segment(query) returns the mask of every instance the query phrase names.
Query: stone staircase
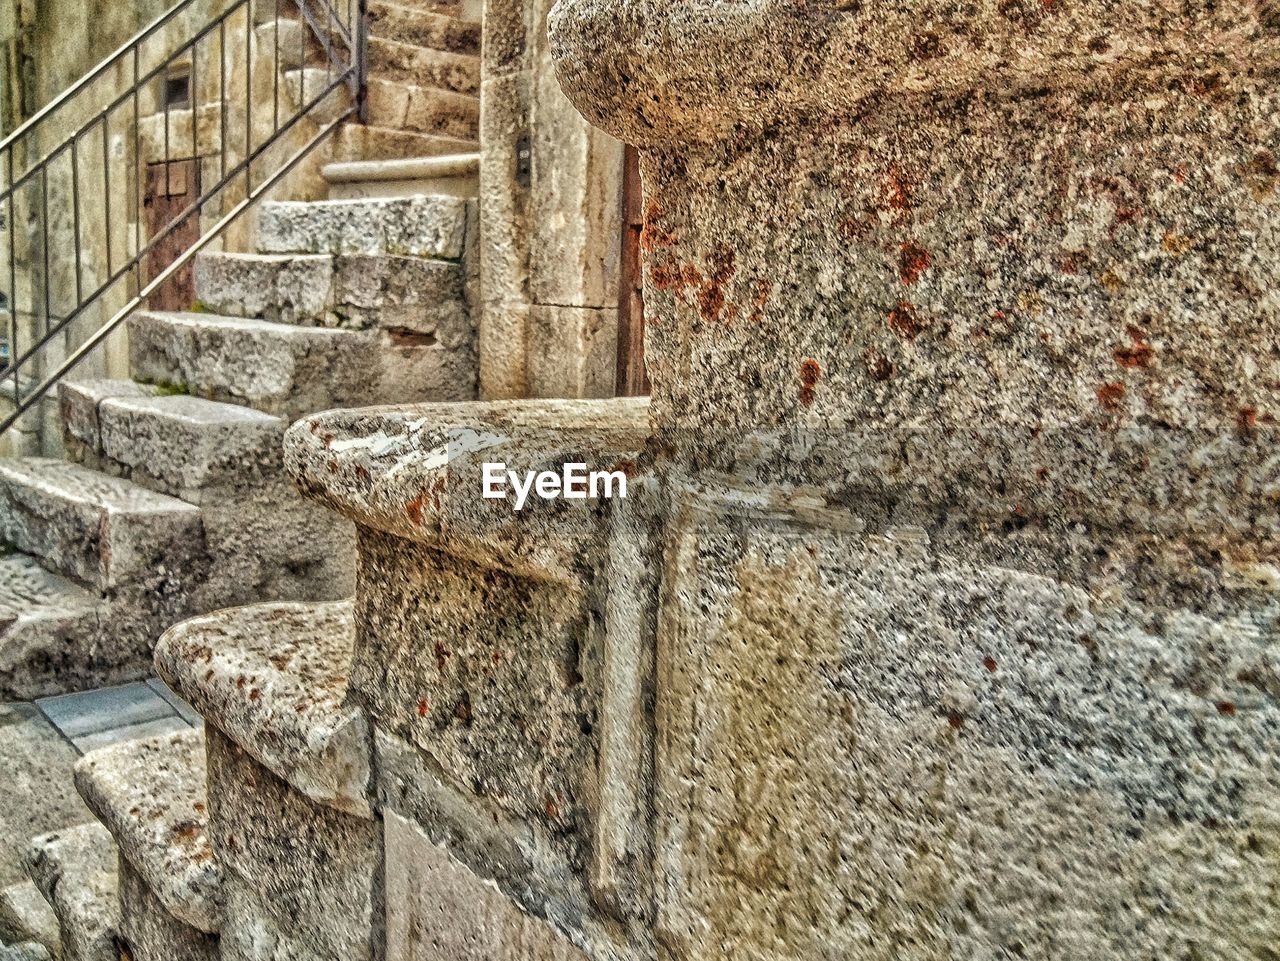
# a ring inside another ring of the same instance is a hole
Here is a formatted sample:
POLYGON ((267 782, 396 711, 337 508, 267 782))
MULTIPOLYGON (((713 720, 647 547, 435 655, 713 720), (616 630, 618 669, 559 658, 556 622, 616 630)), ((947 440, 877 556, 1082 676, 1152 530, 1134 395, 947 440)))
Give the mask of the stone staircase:
POLYGON ((591 586, 574 570, 573 550, 602 530, 602 509, 533 510, 517 524, 509 508, 475 511, 461 490, 491 454, 522 464, 542 463, 587 445, 611 463, 633 457, 646 423, 644 401, 433 405, 331 414, 302 421, 286 441, 293 478, 316 498, 355 519, 365 532, 360 554, 366 572, 355 601, 257 604, 196 617, 168 630, 155 649, 156 671, 204 717, 204 729, 124 742, 89 753, 76 764, 75 785, 98 821, 33 843, 29 872, 49 903, 23 931, 59 932, 49 950, 74 961, 367 961, 435 957, 467 961, 503 957, 585 961, 580 942, 611 937, 608 930, 575 925, 589 901, 569 867, 584 851, 587 798, 578 779, 592 748, 594 670, 575 658, 592 659, 591 586), (511 537, 524 524, 547 534, 535 546, 511 537), (433 490, 405 512, 405 495, 433 490), (532 685, 532 701, 516 694, 518 684, 532 685), (539 815, 525 828, 517 822, 533 808, 539 815), (431 456, 435 450, 454 450, 447 462, 431 456), (582 425, 569 436, 555 425, 582 425))
POLYGON ((462 197, 417 195, 397 198, 268 203, 258 215, 256 254, 203 254, 196 268, 197 305, 190 313, 139 312, 129 323, 132 381, 67 383, 60 390, 68 462, 48 459, 0 460, 0 538, 12 551, 0 560, 0 689, 7 698, 27 699, 146 676, 152 643, 166 627, 202 611, 265 600, 319 600, 341 597, 351 590, 352 529, 298 499, 283 472, 281 442, 291 419, 330 407, 406 400, 471 398, 475 391, 475 333, 468 310, 468 273, 464 265, 469 203, 462 197))

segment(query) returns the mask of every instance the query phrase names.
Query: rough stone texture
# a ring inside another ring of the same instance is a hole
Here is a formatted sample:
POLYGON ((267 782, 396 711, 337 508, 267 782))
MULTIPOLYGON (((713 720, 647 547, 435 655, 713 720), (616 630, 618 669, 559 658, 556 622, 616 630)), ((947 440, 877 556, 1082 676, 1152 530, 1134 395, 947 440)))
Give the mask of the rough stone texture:
POLYGON ((351 403, 368 394, 369 384, 378 382, 377 340, 356 332, 301 327, 256 320, 197 314, 165 314, 142 311, 129 320, 131 363, 135 375, 148 380, 181 385, 196 395, 209 399, 246 404, 265 412, 291 418, 340 403, 351 403))
POLYGON ((256 233, 259 251, 269 254, 355 254, 429 257, 455 259, 461 258, 465 226, 465 201, 452 197, 414 197, 379 200, 331 201, 306 203, 274 202, 264 204, 259 212, 256 233))
POLYGON ((1259 4, 918 6, 565 0, 552 16, 562 82, 585 115, 645 150, 647 288, 655 422, 669 450, 656 703, 658 937, 669 959, 1267 956, 1280 936, 1275 867, 1277 691, 1272 683, 1278 610, 1271 561, 1279 528, 1268 442, 1280 396, 1274 378, 1275 195, 1275 22, 1259 4))
POLYGON ((617 394, 618 311, 616 307, 603 309, 559 306, 534 306, 530 313, 528 354, 530 367, 529 384, 532 396, 546 398, 610 398, 617 394))
POLYGON ((472 96, 478 95, 480 67, 479 57, 417 46, 395 39, 372 37, 369 46, 369 68, 374 77, 472 96))
POLYGON ((60 946, 60 937, 57 920, 50 906, 33 882, 29 881, 11 885, 0 891, 0 942, 8 944, 35 943, 50 951, 57 952, 60 946))
POLYGON ((281 446, 285 424, 281 419, 245 407, 182 395, 144 398, 111 398, 102 401, 97 416, 100 427, 96 439, 67 439, 71 456, 92 467, 200 506, 209 571, 207 579, 192 587, 189 610, 195 612, 266 600, 325 600, 349 595, 352 589, 353 529, 326 511, 301 502, 283 472, 281 446))
POLYGON ((52 956, 47 947, 42 944, 34 942, 24 942, 8 945, 0 944, 0 961, 51 961, 52 956))
POLYGON ((368 108, 370 120, 377 124, 396 127, 410 131, 473 141, 477 139, 480 111, 480 101, 478 97, 400 81, 381 79, 375 76, 368 81, 368 108))
POLYGON ((396 40, 406 44, 463 54, 478 56, 481 49, 481 23, 405 5, 375 1, 368 4, 369 28, 371 36, 396 40))
POLYGON ((482 128, 481 265, 485 274, 481 352, 481 391, 484 398, 543 397, 610 397, 615 393, 616 315, 620 287, 623 145, 582 121, 559 88, 545 35, 550 0, 491 0, 486 5, 486 37, 482 81, 486 105, 482 128), (528 177, 511 176, 518 165, 517 145, 527 137, 531 168, 528 177))
POLYGON ((225 611, 189 621, 168 631, 156 647, 156 669, 213 725, 285 782, 318 803, 370 818, 370 735, 362 711, 347 704, 347 684, 355 635, 350 602, 321 605, 264 605, 225 611))
POLYGON ((313 948, 290 937, 286 932, 292 925, 282 925, 263 909, 252 893, 232 878, 228 886, 228 901, 227 920, 220 937, 219 950, 222 961, 315 961, 316 954, 313 948))
POLYGON ((206 254, 197 259, 196 284, 200 302, 219 314, 263 319, 284 323, 360 329, 377 326, 395 330, 402 335, 433 335, 449 349, 467 348, 474 339, 463 296, 463 269, 455 262, 409 257, 373 256, 206 254))
POLYGON ((586 961, 586 956, 546 922, 529 916, 498 891, 495 885, 478 877, 449 855, 448 851, 432 842, 416 825, 389 811, 386 816, 387 884, 387 961, 420 961, 444 957, 457 961, 487 961, 498 957, 508 961, 586 961))
POLYGON ((218 937, 183 923, 170 913, 165 904, 157 898, 153 889, 122 855, 119 868, 120 897, 122 908, 120 935, 130 957, 136 961, 219 961, 218 937))
POLYGON ((93 453, 99 452, 100 424, 98 414, 100 403, 109 398, 134 397, 148 397, 156 394, 156 387, 129 380, 100 380, 96 381, 64 381, 59 384, 58 393, 65 437, 69 441, 73 440, 89 446, 93 453))
POLYGON ((217 932, 221 918, 221 873, 208 837, 203 731, 188 730, 153 738, 131 741, 90 752, 75 765, 75 783, 82 797, 115 838, 122 854, 173 918, 206 933, 217 932))
POLYGON ((103 606, 97 598, 76 585, 47 571, 33 559, 21 554, 0 557, 0 689, 4 697, 28 700, 43 696, 72 679, 59 669, 76 659, 77 654, 98 635, 100 610, 103 606))
POLYGON ((0 538, 46 562, 57 571, 104 590, 163 576, 201 556, 203 545, 199 511, 194 506, 123 481, 59 461, 35 458, 0 462, 0 538))
POLYGON ((603 508, 604 501, 546 502, 532 498, 519 515, 511 502, 480 498, 484 462, 503 462, 517 472, 557 466, 591 452, 592 469, 633 471, 647 431, 647 398, 598 403, 567 401, 552 403, 504 402, 328 412, 295 424, 286 437, 286 466, 304 492, 365 526, 446 550, 450 554, 536 577, 576 581, 599 526, 596 516, 603 508))
POLYGON ((251 931, 244 935, 274 951, 265 933, 272 927, 287 934, 287 941, 306 946, 314 955, 363 961, 378 957, 382 938, 382 901, 375 893, 381 884, 382 843, 379 823, 313 803, 262 766, 211 725, 207 729, 209 773, 210 833, 232 897, 231 919, 257 928, 260 938, 251 931), (237 918, 246 902, 253 906, 247 919, 237 918), (253 925, 252 918, 268 919, 270 923, 253 925))
POLYGON ((28 872, 54 910, 60 926, 62 961, 119 961, 118 934, 120 919, 116 849, 107 830, 95 821, 35 838, 28 847, 28 872))

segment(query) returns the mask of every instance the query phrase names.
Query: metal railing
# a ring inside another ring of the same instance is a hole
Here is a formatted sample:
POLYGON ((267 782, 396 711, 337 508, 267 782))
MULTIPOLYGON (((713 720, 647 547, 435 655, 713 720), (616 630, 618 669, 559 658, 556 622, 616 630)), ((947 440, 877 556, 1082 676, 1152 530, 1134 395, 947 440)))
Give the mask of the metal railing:
POLYGON ((108 338, 136 310, 165 289, 210 244, 347 119, 363 113, 366 66, 366 0, 182 0, 0 142, 0 347, 0 392, 13 408, 0 416, 1 434, 108 338))

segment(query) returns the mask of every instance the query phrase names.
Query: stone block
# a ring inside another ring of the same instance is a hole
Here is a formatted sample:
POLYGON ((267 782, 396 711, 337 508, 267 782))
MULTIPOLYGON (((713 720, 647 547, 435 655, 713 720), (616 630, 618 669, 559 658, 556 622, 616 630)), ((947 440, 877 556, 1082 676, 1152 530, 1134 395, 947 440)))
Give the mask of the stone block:
POLYGON ((183 693, 205 719, 293 788, 322 805, 370 818, 370 733, 362 711, 345 703, 355 628, 350 602, 312 605, 297 604, 263 605, 228 610, 190 620, 169 630, 156 646, 156 666, 161 675, 183 693))
POLYGON ((187 728, 176 733, 130 741, 90 752, 76 764, 75 781, 81 796, 114 837, 124 858, 173 920, 211 935, 219 929, 222 912, 222 874, 208 837, 206 789, 205 740, 203 732, 187 728))
POLYGON ((428 838, 417 826, 391 811, 386 812, 387 961, 424 961, 444 957, 456 961, 487 961, 500 958, 506 961, 588 961, 586 956, 549 923, 525 913, 491 882, 481 879, 428 838))
POLYGON ((1275 641, 1255 615, 1219 616, 1098 596, 1057 580, 938 552, 922 532, 858 533, 858 518, 744 511, 742 499, 688 493, 672 508, 677 524, 665 560, 664 607, 658 653, 658 815, 659 937, 681 959, 804 957, 977 957, 1014 949, 1035 958, 1176 956, 1202 945, 1244 956, 1265 952, 1277 932, 1273 898, 1280 708, 1266 674, 1275 641))
POLYGON ((75 450, 82 449, 86 455, 95 455, 101 452, 99 406, 106 398, 127 397, 147 397, 155 394, 157 388, 128 380, 108 380, 104 381, 65 381, 59 384, 59 398, 64 430, 64 442, 69 455, 83 463, 83 458, 74 456, 75 450))
POLYGON ((461 257, 465 225, 465 201, 460 198, 425 196, 376 200, 352 200, 309 202, 270 202, 263 205, 259 213, 256 237, 261 253, 284 254, 343 254, 392 255, 457 259, 461 257))
POLYGON ((386 535, 363 532, 360 538, 361 565, 357 595, 357 643, 350 684, 354 696, 383 729, 421 748, 435 763, 448 783, 491 804, 507 818, 523 822, 552 839, 562 862, 582 857, 592 831, 590 806, 599 717, 599 635, 593 628, 582 591, 560 583, 528 581, 386 535))
POLYGON ((439 91, 477 96, 480 74, 480 61, 476 56, 413 45, 398 37, 391 38, 372 36, 369 45, 369 68, 373 77, 439 91))
POLYGON ((219 961, 218 937, 188 925, 173 916, 127 859, 122 856, 119 869, 121 912, 120 937, 133 961, 219 961))
POLYGON ((528 364, 530 390, 533 396, 543 398, 612 398, 616 393, 618 334, 618 313, 616 308, 600 309, 576 307, 535 305, 529 311, 528 364))
POLYGON ((478 57, 480 53, 482 28, 479 22, 463 19, 458 16, 374 0, 368 5, 369 27, 372 37, 396 40, 404 44, 478 57))
POLYGON ((179 568, 190 567, 182 576, 198 573, 203 551, 203 536, 197 507, 73 464, 52 460, 31 458, 0 463, 0 538, 41 560, 56 571, 103 590, 156 580, 158 570, 177 575, 179 568))
POLYGON ((33 882, 27 881, 11 885, 0 891, 0 944, 36 943, 48 951, 57 952, 60 946, 60 935, 56 916, 51 907, 33 882))
POLYGON ((28 848, 28 872, 53 909, 61 930, 61 961, 119 961, 119 941, 120 905, 118 895, 117 858, 115 846, 105 828, 94 822, 35 838, 28 848))
POLYGON ((91 645, 98 633, 101 604, 98 598, 76 585, 47 571, 33 559, 20 553, 0 558, 0 695, 6 699, 29 700, 59 692, 75 677, 73 665, 86 642, 91 645))
MULTIPOLYGON (((380 825, 369 819, 348 815, 306 799, 210 725, 206 729, 209 774, 210 830, 218 860, 228 875, 228 890, 240 888, 290 941, 304 945, 316 955, 363 961, 379 957, 383 926, 381 898, 377 895, 381 882, 382 847, 380 825)), ((231 916, 238 910, 233 897, 231 916)))

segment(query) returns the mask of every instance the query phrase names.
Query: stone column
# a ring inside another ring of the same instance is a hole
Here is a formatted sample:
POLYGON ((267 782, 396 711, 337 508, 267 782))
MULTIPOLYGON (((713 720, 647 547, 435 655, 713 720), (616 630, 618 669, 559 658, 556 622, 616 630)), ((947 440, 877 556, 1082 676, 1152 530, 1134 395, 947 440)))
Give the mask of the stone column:
POLYGON ((656 874, 659 955, 675 959, 1270 958, 1280 940, 1280 579, 1274 422, 1280 410, 1280 93, 1280 20, 1269 3, 1116 4, 1099 0, 897 4, 828 0, 562 0, 552 15, 553 47, 565 92, 591 121, 643 150, 653 415, 671 450, 657 658, 656 874))
POLYGON ((559 89, 547 44, 546 21, 552 0, 486 0, 482 85, 481 257, 483 304, 480 340, 480 389, 484 398, 596 398, 614 395, 620 279, 623 149, 618 141, 585 123, 559 89))

